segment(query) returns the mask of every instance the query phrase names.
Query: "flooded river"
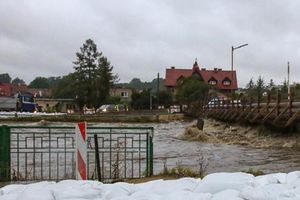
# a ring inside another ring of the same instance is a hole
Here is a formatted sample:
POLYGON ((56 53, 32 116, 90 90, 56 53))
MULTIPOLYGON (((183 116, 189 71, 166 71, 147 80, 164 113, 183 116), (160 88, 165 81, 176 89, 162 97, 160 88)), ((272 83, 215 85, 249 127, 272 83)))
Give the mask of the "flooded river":
POLYGON ((177 136, 183 133, 186 127, 190 126, 196 122, 172 122, 164 124, 143 124, 146 126, 153 126, 155 130, 154 141, 154 172, 158 173, 163 170, 164 162, 166 162, 168 168, 175 167, 178 162, 182 165, 188 167, 196 169, 199 168, 199 160, 202 156, 208 161, 207 173, 218 172, 224 172, 248 170, 251 168, 261 170, 265 173, 280 172, 287 172, 296 170, 300 170, 300 151, 287 148, 267 148, 256 148, 238 145, 216 144, 210 144, 194 141, 179 140, 177 136))

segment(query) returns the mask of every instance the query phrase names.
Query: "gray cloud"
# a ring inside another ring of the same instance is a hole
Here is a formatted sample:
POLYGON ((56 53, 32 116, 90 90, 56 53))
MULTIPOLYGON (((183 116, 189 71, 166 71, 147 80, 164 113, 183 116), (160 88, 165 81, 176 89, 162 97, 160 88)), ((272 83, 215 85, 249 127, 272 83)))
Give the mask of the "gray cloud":
POLYGON ((255 0, 249 1, 227 0, 222 2, 217 0, 206 1, 192 0, 187 1, 173 0, 139 0, 123 1, 119 0, 101 1, 67 0, 62 1, 56 0, 47 1, 27 0, 20 1, 14 0, 1 0, 0 5, 0 61, 1 73, 8 72, 14 77, 18 76, 28 82, 37 76, 54 76, 63 75, 73 71, 72 62, 75 58, 75 53, 86 39, 91 38, 97 43, 98 47, 111 62, 114 66, 115 72, 119 74, 121 81, 128 81, 135 77, 148 81, 155 77, 158 72, 164 77, 165 68, 170 66, 191 67, 196 56, 200 65, 207 68, 219 67, 230 70, 230 48, 248 42, 248 47, 234 51, 235 70, 237 68, 239 85, 244 86, 252 76, 256 79, 260 74, 268 82, 271 77, 277 83, 282 83, 286 75, 287 60, 291 62, 292 80, 300 82, 300 78, 296 76, 300 71, 299 65, 300 51, 300 31, 299 27, 300 15, 297 10, 300 6, 299 0, 284 1, 280 0, 266 1, 255 0))

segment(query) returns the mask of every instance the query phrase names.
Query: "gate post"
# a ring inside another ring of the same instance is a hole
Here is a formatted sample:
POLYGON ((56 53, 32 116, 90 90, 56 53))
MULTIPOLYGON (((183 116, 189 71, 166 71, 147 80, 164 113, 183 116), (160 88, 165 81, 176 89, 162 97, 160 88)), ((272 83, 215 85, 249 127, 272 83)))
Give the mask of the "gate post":
POLYGON ((153 174, 153 141, 154 131, 152 128, 151 133, 149 140, 150 138, 150 171, 149 175, 152 176, 153 174))
POLYGON ((11 171, 10 166, 10 159, 11 161, 10 154, 10 129, 8 126, 4 125, 2 126, 0 126, 0 182, 3 181, 10 181, 10 175, 11 171))
POLYGON ((146 176, 152 176, 153 174, 153 139, 154 131, 152 127, 150 132, 148 132, 147 137, 146 147, 147 151, 146 158, 146 176))

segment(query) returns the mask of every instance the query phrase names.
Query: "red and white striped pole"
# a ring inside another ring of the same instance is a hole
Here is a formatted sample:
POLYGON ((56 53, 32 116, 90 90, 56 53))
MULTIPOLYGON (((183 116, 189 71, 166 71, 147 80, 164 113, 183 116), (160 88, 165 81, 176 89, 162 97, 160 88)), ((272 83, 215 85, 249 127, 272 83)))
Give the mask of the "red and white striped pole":
POLYGON ((87 139, 86 126, 86 122, 81 122, 76 124, 75 132, 76 146, 76 179, 79 180, 86 180, 87 178, 87 139))

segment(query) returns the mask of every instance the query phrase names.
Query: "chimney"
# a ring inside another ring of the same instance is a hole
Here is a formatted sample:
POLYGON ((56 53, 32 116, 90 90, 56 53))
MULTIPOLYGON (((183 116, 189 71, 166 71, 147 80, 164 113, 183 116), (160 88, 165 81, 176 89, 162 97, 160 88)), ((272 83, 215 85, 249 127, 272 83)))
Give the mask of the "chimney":
POLYGON ((205 71, 207 69, 205 68, 201 68, 202 71, 205 71))
POLYGON ((172 65, 171 69, 175 69, 174 65, 173 67, 172 65))
POLYGON ((218 69, 216 68, 214 68, 214 70, 216 73, 218 69))
POLYGON ((222 71, 222 68, 219 68, 218 71, 222 71))

